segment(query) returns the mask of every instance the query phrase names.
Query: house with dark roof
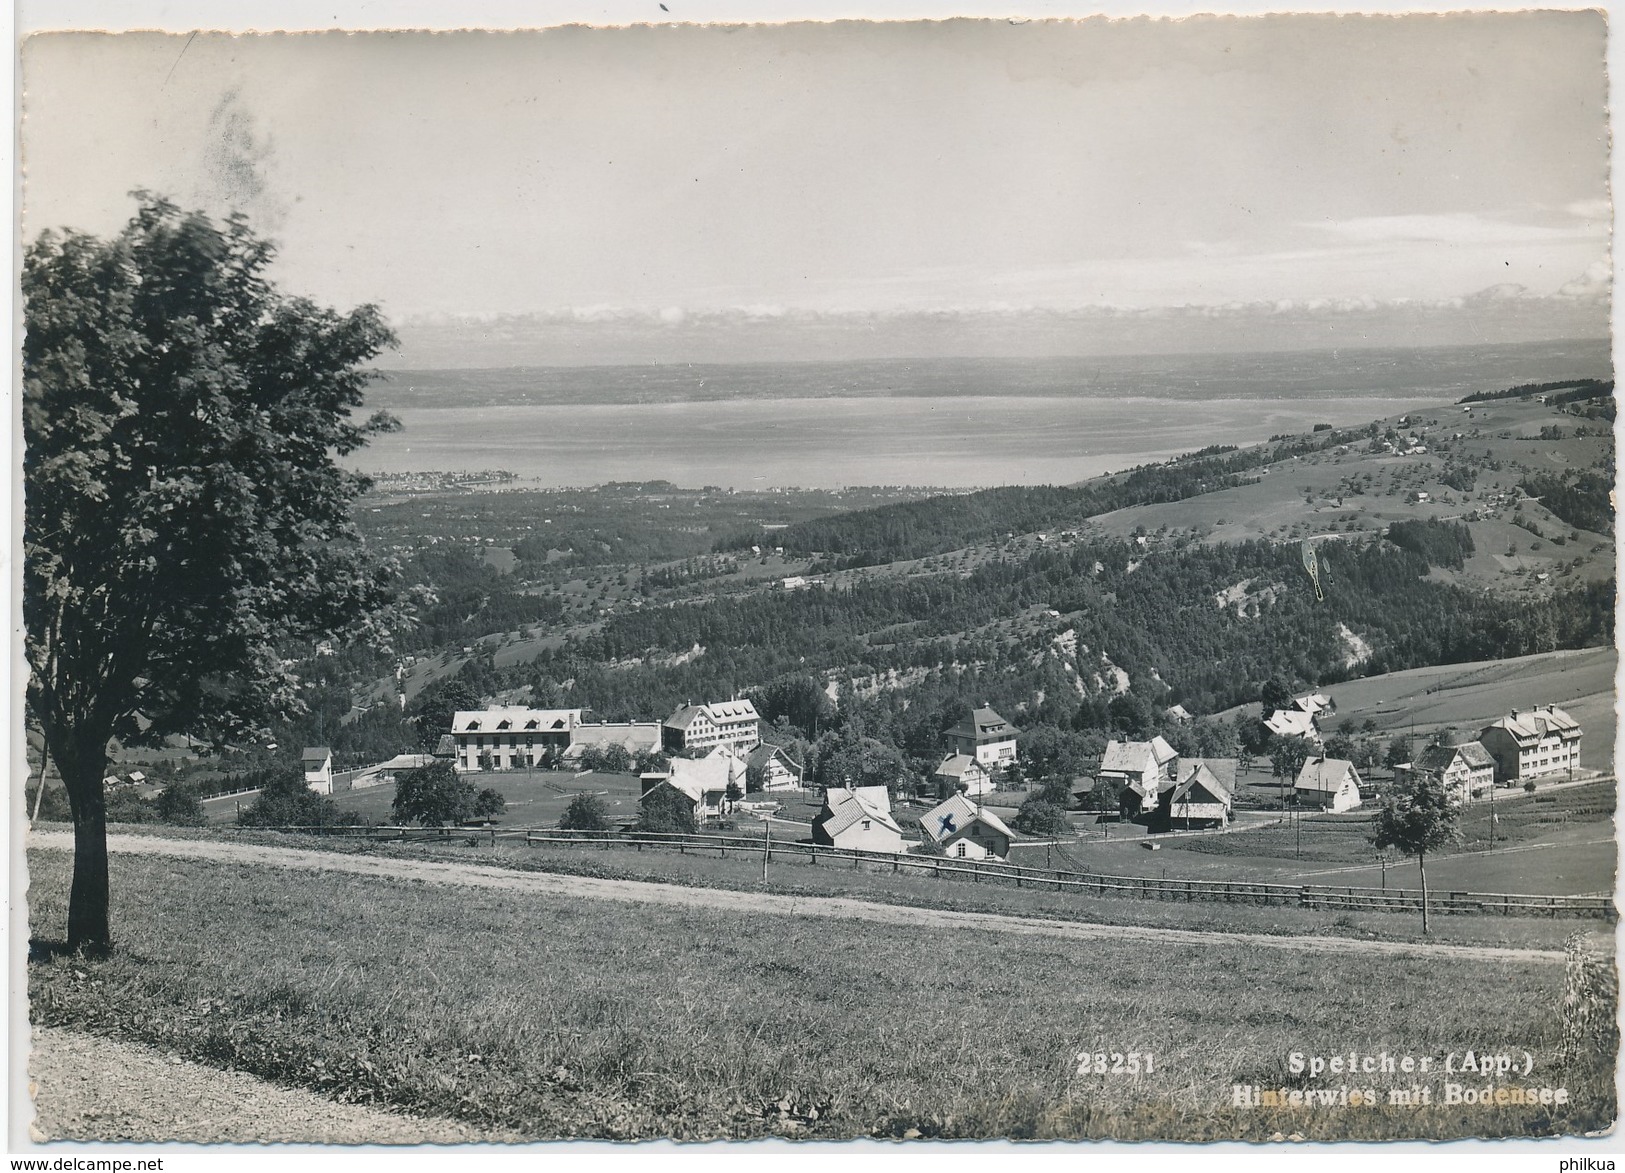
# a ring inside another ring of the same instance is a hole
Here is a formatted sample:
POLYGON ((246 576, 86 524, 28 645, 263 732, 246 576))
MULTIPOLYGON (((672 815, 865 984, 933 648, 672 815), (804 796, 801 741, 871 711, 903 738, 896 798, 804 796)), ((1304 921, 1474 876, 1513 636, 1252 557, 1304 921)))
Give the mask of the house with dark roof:
POLYGON ((850 849, 902 854, 906 851, 901 829, 890 812, 890 802, 886 787, 831 788, 826 791, 824 805, 812 825, 812 840, 818 844, 850 849))
POLYGON ((1497 781, 1503 785, 1514 785, 1531 779, 1560 774, 1570 777, 1579 769, 1580 745, 1583 732, 1579 724, 1563 710, 1550 704, 1526 710, 1514 710, 1510 715, 1482 728, 1478 740, 1494 759, 1497 781))
POLYGON ((938 845, 949 859, 1007 859, 1015 835, 996 815, 956 792, 921 818, 921 830, 927 840, 938 845))
POLYGON ((940 797, 960 793, 979 796, 992 791, 994 787, 989 770, 975 758, 961 753, 947 754, 932 773, 940 797))
POLYGON ((984 705, 974 709, 971 714, 943 733, 953 753, 972 757, 989 769, 1010 765, 1017 760, 1017 732, 1006 720, 990 707, 984 705))
POLYGON ((664 721, 662 727, 662 744, 667 753, 686 750, 708 750, 720 745, 727 745, 746 752, 759 744, 759 714, 750 700, 733 700, 725 702, 681 706, 664 721))
POLYGON ((1210 829, 1225 826, 1232 819, 1233 789, 1222 781, 1217 772, 1206 761, 1180 758, 1173 782, 1163 787, 1158 796, 1156 812, 1148 821, 1148 829, 1154 832, 1164 830, 1210 829))
POLYGON ((1359 808, 1362 804, 1361 781, 1354 765, 1348 760, 1313 756, 1306 759, 1294 783, 1294 798, 1300 805, 1317 807, 1322 810, 1335 813, 1359 808))
POLYGON ((1448 792, 1464 804, 1485 797, 1495 782, 1495 759, 1478 740, 1452 745, 1433 745, 1428 747, 1411 763, 1410 772, 1429 775, 1443 784, 1448 792))
POLYGON ((747 776, 752 788, 767 791, 798 789, 803 786, 804 770, 802 764, 791 759, 783 748, 775 744, 762 742, 753 749, 745 760, 747 776))

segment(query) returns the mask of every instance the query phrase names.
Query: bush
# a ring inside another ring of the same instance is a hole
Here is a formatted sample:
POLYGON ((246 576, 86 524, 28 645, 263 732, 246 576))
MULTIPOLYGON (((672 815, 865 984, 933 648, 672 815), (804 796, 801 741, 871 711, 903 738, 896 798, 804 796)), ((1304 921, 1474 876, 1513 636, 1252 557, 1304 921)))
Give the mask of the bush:
POLYGON ((579 794, 572 799, 559 821, 560 829, 591 831, 602 831, 610 829, 610 822, 607 808, 595 795, 579 794))
POLYGON ((253 827, 326 826, 358 825, 361 820, 357 812, 341 811, 333 801, 311 790, 304 780, 302 772, 298 767, 285 767, 270 774, 262 784, 262 789, 253 804, 239 813, 237 821, 240 826, 253 827))
POLYGON ((400 823, 415 821, 425 827, 441 827, 496 814, 505 809, 505 802, 498 791, 488 788, 477 793, 472 784, 460 777, 449 762, 437 762, 424 768, 402 772, 397 776, 396 792, 392 807, 395 819, 400 823))
POLYGON ((645 831, 664 834, 691 834, 697 832, 698 828, 695 814, 695 804, 683 793, 672 786, 663 784, 652 790, 641 802, 638 829, 645 831))
POLYGON ((175 783, 166 787, 157 797, 153 805, 158 819, 168 824, 182 826, 203 826, 206 820, 197 793, 192 787, 179 783, 175 783))
POLYGON ((1041 791, 1023 803, 1012 823, 1014 829, 1025 834, 1047 836, 1066 834, 1072 830, 1061 808, 1044 798, 1041 791))

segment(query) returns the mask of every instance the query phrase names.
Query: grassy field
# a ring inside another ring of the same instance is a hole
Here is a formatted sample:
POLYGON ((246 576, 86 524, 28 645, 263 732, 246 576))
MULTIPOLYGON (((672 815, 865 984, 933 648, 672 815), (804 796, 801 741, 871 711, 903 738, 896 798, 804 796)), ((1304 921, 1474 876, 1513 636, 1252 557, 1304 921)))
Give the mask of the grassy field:
MULTIPOLYGON (((1456 576, 1470 584, 1522 595, 1545 594, 1560 586, 1601 580, 1613 574, 1615 550, 1612 536, 1575 531, 1535 503, 1525 503, 1525 514, 1546 539, 1511 524, 1506 497, 1526 474, 1600 467, 1614 450, 1607 427, 1592 423, 1593 436, 1574 435, 1582 421, 1531 399, 1476 403, 1469 412, 1447 406, 1409 412, 1404 434, 1417 433, 1430 451, 1414 455, 1370 454, 1365 442, 1274 464, 1254 483, 1173 503, 1136 506, 1092 519, 1089 526, 1123 538, 1139 529, 1189 531, 1212 543, 1265 538, 1288 540, 1338 533, 1382 533, 1391 522, 1422 518, 1460 518, 1471 511, 1476 553, 1456 576), (1471 491, 1455 491, 1441 481, 1447 454, 1470 460, 1480 469, 1471 491), (1551 424, 1562 429, 1562 439, 1540 439, 1540 429, 1551 424), (1411 503, 1409 493, 1426 491, 1430 500, 1411 503), (1577 555, 1585 560, 1577 570, 1566 564, 1577 555), (1362 491, 1352 494, 1348 485, 1358 477, 1362 491), (1551 576, 1544 584, 1533 577, 1543 571, 1551 576), (1566 543, 1558 547, 1549 539, 1560 536, 1566 543)), ((1397 426, 1398 415, 1381 422, 1397 426)))
MULTIPOLYGON (((711 849, 678 851, 595 844, 533 844, 454 832, 442 839, 388 842, 243 831, 232 836, 232 842, 312 848, 337 853, 464 863, 509 869, 805 897, 842 896, 907 907, 1037 917, 1061 921, 1171 929, 1231 931, 1279 936, 1323 936, 1370 940, 1553 949, 1577 929, 1600 940, 1611 939, 1612 927, 1597 920, 1462 915, 1434 917, 1431 935, 1423 937, 1415 911, 1372 912, 1243 903, 1187 902, 1175 895, 1153 900, 1015 885, 1012 879, 991 874, 937 876, 896 870, 883 863, 821 860, 776 851, 763 880, 760 854, 748 849, 720 855, 711 849)), ((217 832, 146 825, 118 830, 160 837, 218 839, 217 832)), ((1055 852, 1054 867, 1074 867, 1069 851, 1055 852)), ((1143 860, 1129 860, 1140 864, 1131 874, 1156 874, 1143 860)), ((1338 875, 1314 882, 1330 885, 1350 883, 1338 875)), ((1027 866, 1043 866, 1042 851, 1026 861, 1027 866)), ((1264 872, 1253 879, 1278 879, 1264 872)))
MULTIPOLYGON (((1548 1134, 1602 1128, 1615 1117, 1611 1061, 1558 1059, 1563 967, 1544 963, 1478 965, 1473 981, 1496 994, 1496 1022, 1486 1027, 1478 1000, 1436 997, 1438 962, 1288 954, 1271 956, 1266 980, 1248 949, 1044 941, 841 922, 798 922, 751 914, 553 900, 542 906, 497 892, 449 889, 193 861, 114 857, 116 892, 165 892, 165 899, 117 900, 118 951, 104 962, 58 957, 30 967, 34 1021, 143 1040, 192 1058, 353 1099, 511 1127, 529 1136, 932 1136, 1266 1138, 1279 1131, 1319 1139, 1548 1134), (1287 1053, 1391 1052, 1442 1057, 1469 1042, 1479 1048, 1531 1050, 1537 1083, 1568 1087, 1568 1108, 1232 1109, 1232 1084, 1317 1087, 1286 1070, 1287 1053), (1150 1052, 1156 1071, 1135 1077, 1075 1073, 1077 1052, 1150 1052), (1358 996, 1325 997, 1329 986, 1358 996)), ((65 854, 35 855, 30 905, 37 932, 61 923, 69 870, 65 854)))

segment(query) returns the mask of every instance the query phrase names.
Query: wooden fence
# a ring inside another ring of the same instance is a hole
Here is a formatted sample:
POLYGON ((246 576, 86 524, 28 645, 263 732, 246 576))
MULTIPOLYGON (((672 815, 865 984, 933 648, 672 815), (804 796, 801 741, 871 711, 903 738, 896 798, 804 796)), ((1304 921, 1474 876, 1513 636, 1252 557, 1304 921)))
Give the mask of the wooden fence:
MULTIPOLYGON (((1122 876, 1017 865, 1005 862, 868 851, 743 835, 674 834, 628 831, 589 832, 558 829, 510 829, 491 826, 430 828, 387 826, 294 826, 277 828, 221 828, 249 831, 273 830, 368 841, 412 843, 521 841, 533 845, 674 850, 681 854, 749 856, 767 863, 778 857, 807 864, 936 877, 1096 896, 1179 902, 1214 902, 1360 911, 1421 911, 1421 890, 1122 876)), ((1429 891, 1428 910, 1448 914, 1593 918, 1614 921, 1618 913, 1610 897, 1429 891)))
MULTIPOLYGON (((770 846, 757 836, 669 835, 642 833, 550 830, 524 832, 526 844, 648 848, 700 854, 737 855, 800 858, 813 865, 843 866, 982 882, 1012 884, 1019 887, 1164 901, 1199 901, 1367 911, 1421 910, 1421 890, 1120 876, 921 855, 905 855, 830 847, 802 842, 773 841, 770 846)), ((1428 910, 1459 914, 1567 916, 1613 920, 1618 913, 1609 897, 1429 891, 1428 910)))

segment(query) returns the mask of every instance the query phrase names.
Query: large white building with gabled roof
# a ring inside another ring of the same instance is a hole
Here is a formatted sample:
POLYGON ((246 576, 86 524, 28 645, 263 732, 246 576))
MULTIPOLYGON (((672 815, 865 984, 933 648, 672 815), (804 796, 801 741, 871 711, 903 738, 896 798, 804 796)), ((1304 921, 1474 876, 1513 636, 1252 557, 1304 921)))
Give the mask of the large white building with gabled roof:
POLYGON ((572 742, 572 731, 582 720, 582 709, 534 709, 516 706, 505 706, 482 710, 458 711, 453 716, 451 736, 455 745, 455 765, 459 770, 508 769, 536 766, 549 749, 567 750, 572 742))
POLYGON ((760 717, 750 700, 732 700, 724 702, 680 706, 662 725, 662 742, 666 751, 709 750, 722 744, 747 753, 759 743, 760 717))

